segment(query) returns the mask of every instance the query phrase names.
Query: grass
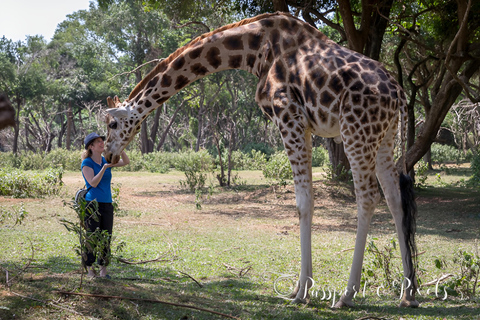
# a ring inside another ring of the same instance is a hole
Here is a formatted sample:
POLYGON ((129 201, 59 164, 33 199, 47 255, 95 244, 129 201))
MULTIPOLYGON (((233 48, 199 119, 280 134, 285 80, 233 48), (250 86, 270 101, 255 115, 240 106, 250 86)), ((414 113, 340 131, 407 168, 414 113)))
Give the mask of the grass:
MULTIPOLYGON (((379 283, 369 283, 365 296, 357 295, 355 309, 331 310, 332 300, 322 300, 323 289, 342 290, 346 284, 352 259, 356 228, 356 206, 349 186, 322 182, 322 170, 314 169, 314 186, 316 194, 312 242, 315 287, 309 304, 298 306, 276 296, 273 283, 282 275, 298 276, 300 268, 300 242, 293 187, 279 188, 269 187, 259 171, 240 171, 239 175, 245 184, 239 187, 221 190, 215 187, 210 197, 205 191, 202 201, 202 210, 195 210, 195 195, 182 189, 178 181, 185 178, 181 172, 173 171, 166 174, 115 172, 113 182, 120 185, 120 210, 115 217, 114 236, 127 244, 121 256, 132 261, 151 260, 160 257, 160 262, 132 265, 114 261, 109 268, 113 280, 85 279, 80 291, 80 262, 73 249, 76 239, 60 223, 61 218, 74 219, 75 213, 64 201, 70 201, 76 189, 83 186, 81 175, 75 172, 67 172, 63 178, 65 185, 61 196, 38 199, 19 199, 0 198, 3 209, 23 204, 28 215, 20 226, 10 227, 5 223, 0 226, 0 237, 3 249, 0 253, 0 267, 10 271, 9 277, 18 276, 7 289, 5 271, 0 274, 0 319, 206 319, 223 318, 206 312, 146 302, 59 295, 56 290, 162 300, 205 308, 246 319, 357 319, 367 316, 395 319, 478 319, 479 299, 462 300, 458 297, 449 296, 445 301, 431 293, 417 297, 422 306, 417 309, 398 309, 398 294, 392 291, 383 291, 379 298, 376 293, 379 283)), ((454 186, 454 182, 469 175, 465 168, 451 168, 442 174, 443 184, 437 184, 439 171, 431 173, 427 181, 428 187, 418 191, 418 250, 423 253, 420 257, 421 278, 426 282, 437 278, 441 273, 457 272, 452 264, 443 271, 434 268, 435 257, 443 257, 449 262, 457 248, 473 250, 480 231, 480 199, 478 191, 454 186)), ((395 236, 393 221, 383 200, 372 221, 370 236, 381 246, 395 236)), ((277 283, 287 290, 290 282, 277 283)), ((400 260, 395 259, 395 267, 399 268, 400 260)))

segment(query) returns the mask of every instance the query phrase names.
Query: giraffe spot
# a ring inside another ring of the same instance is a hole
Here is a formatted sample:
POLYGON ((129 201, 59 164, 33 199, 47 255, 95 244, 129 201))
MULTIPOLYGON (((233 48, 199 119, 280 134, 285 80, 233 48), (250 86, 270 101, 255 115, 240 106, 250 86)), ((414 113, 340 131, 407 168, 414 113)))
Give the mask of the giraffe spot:
POLYGON ((271 33, 271 42, 274 54, 277 56, 280 54, 280 48, 281 50, 279 43, 280 36, 280 32, 276 29, 273 29, 271 33))
POLYGON ((149 108, 153 105, 152 104, 148 99, 145 103, 145 107, 149 108))
POLYGON ((274 26, 274 23, 272 19, 271 19, 265 18, 267 19, 263 19, 259 21, 262 26, 265 27, 270 28, 274 26))
POLYGON ((179 90, 187 85, 189 82, 188 78, 182 75, 181 75, 177 77, 175 85, 175 89, 178 90, 179 90))
POLYGON ((279 116, 280 118, 282 111, 283 113, 283 108, 276 106, 273 107, 274 112, 278 118, 279 116))
POLYGON ((157 76, 155 77, 149 81, 146 88, 149 88, 154 87, 157 83, 159 79, 159 76, 157 76))
POLYGON ((321 94, 320 99, 320 103, 326 107, 329 107, 331 103, 334 99, 334 97, 327 91, 323 91, 321 94))
POLYGON ((295 72, 290 72, 289 78, 289 82, 292 84, 295 84, 300 85, 301 83, 300 75, 299 74, 298 70, 295 72))
POLYGON ((315 125, 317 125, 317 121, 314 114, 312 109, 308 108, 306 108, 308 119, 312 121, 315 125))
POLYGON ((341 77, 345 86, 348 86, 352 81, 358 77, 358 76, 353 70, 349 69, 346 70, 344 69, 340 71, 339 74, 341 77))
POLYGON ((339 94, 343 88, 343 85, 341 79, 337 76, 333 76, 329 83, 329 87, 331 88, 334 93, 339 94))
POLYGON ((285 76, 286 70, 283 64, 283 62, 279 61, 278 60, 276 64, 275 62, 275 75, 278 81, 279 80, 281 82, 285 82, 286 77, 285 76))
POLYGON ((157 93, 157 94, 152 95, 151 98, 155 100, 156 100, 160 98, 160 94, 157 93))
POLYGON ((260 46, 262 42, 263 36, 264 35, 256 33, 252 33, 250 34, 249 34, 247 42, 248 42, 248 45, 251 50, 255 51, 259 50, 260 46))
MULTIPOLYGON (((303 105, 304 105, 304 101, 298 88, 290 86, 289 88, 291 93, 290 96, 292 100, 297 102, 298 104, 303 105)), ((290 108, 294 108, 295 107, 291 105, 290 108)))
POLYGON ((317 88, 321 88, 324 86, 326 78, 326 75, 317 70, 317 71, 312 72, 310 76, 313 80, 317 88))
POLYGON ((364 111, 364 110, 359 108, 355 108, 354 107, 353 112, 356 116, 358 118, 360 118, 362 115, 364 111))
POLYGON ((143 109, 141 108, 137 108, 137 111, 139 114, 143 113, 143 109))
POLYGON ((273 109, 269 106, 263 106, 262 109, 264 113, 268 115, 272 120, 274 116, 273 112, 273 109))
POLYGON ((206 55, 206 58, 209 64, 216 69, 220 66, 222 61, 221 62, 220 52, 219 48, 215 47, 211 47, 213 48, 210 48, 206 55))
POLYGON ((359 94, 352 94, 352 100, 353 104, 357 105, 360 104, 361 100, 361 95, 359 94))
POLYGON ((208 69, 205 67, 200 63, 195 63, 197 64, 192 65, 190 69, 192 70, 190 71, 196 75, 204 75, 208 73, 208 69))
POLYGON ((366 112, 360 120, 361 124, 366 124, 370 121, 369 120, 367 115, 366 112))
POLYGON ((359 91, 363 89, 364 87, 363 83, 360 81, 356 81, 355 84, 354 82, 350 88, 351 91, 359 91))
POLYGON ((185 62, 185 58, 182 56, 174 60, 172 64, 172 68, 175 70, 179 70, 180 69, 184 66, 185 62))
POLYGON ((283 123, 288 123, 290 120, 290 116, 288 112, 285 112, 282 118, 283 123))
POLYGON ((383 81, 387 81, 388 79, 387 73, 381 68, 379 68, 378 70, 377 68, 377 73, 381 80, 383 81))
POLYGON ((337 57, 336 56, 335 61, 338 69, 339 67, 339 69, 342 68, 344 65, 345 67, 345 62, 344 60, 337 57))
POLYGON ((203 47, 198 47, 200 48, 196 48, 190 51, 189 56, 191 59, 195 59, 199 58, 203 50, 203 47))
POLYGON ((163 90, 162 95, 167 95, 168 93, 168 91, 164 91, 163 90))
POLYGON ((142 105, 144 102, 144 100, 142 100, 138 102, 138 105, 142 105))
POLYGON ((365 134, 365 135, 369 136, 371 134, 371 130, 370 126, 365 126, 363 130, 365 134))
POLYGON ((229 67, 236 69, 241 67, 243 56, 241 55, 234 55, 236 56, 231 56, 228 63, 229 65, 229 67))
POLYGON ((319 109, 317 113, 319 118, 322 123, 326 123, 328 119, 328 116, 327 115, 323 110, 319 109))
POLYGON ((374 73, 369 72, 367 73, 362 73, 361 76, 362 80, 367 84, 375 84, 378 80, 374 73))
POLYGON ((284 51, 286 51, 292 47, 296 46, 296 44, 295 40, 291 37, 284 37, 283 39, 282 46, 284 51))
POLYGON ((244 48, 243 42, 242 37, 243 39, 243 34, 239 34, 241 35, 236 35, 228 36, 223 42, 223 44, 227 50, 243 50, 244 48))
POLYGON ((306 101, 308 104, 309 101, 313 104, 317 103, 316 102, 317 95, 314 89, 311 87, 310 82, 306 81, 305 80, 304 88, 305 87, 304 91, 305 103, 306 101))
POLYGON ((163 75, 161 82, 161 86, 164 87, 170 87, 172 83, 172 79, 171 77, 167 75, 163 75))
POLYGON ((155 101, 159 104, 162 104, 168 100, 170 98, 166 97, 162 97, 164 98, 161 98, 155 101))
POLYGON ((347 115, 349 116, 345 117, 346 122, 349 123, 355 123, 355 119, 356 120, 354 116, 352 115, 347 115))
POLYGON ((254 54, 248 54, 247 57, 247 66, 251 68, 252 70, 254 67, 254 63, 255 65, 256 58, 254 54))

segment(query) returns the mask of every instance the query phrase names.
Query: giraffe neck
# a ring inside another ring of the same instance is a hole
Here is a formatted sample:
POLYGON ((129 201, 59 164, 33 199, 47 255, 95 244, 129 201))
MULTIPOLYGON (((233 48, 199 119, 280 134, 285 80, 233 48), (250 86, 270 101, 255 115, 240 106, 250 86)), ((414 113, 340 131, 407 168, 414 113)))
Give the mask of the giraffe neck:
MULTIPOLYGON (((245 24, 233 27, 229 26, 219 29, 209 34, 199 37, 184 47, 178 50, 157 66, 131 93, 129 99, 133 108, 142 120, 154 110, 187 85, 210 74, 229 69, 239 69, 244 70, 260 78, 268 71, 275 57, 298 49, 296 35, 301 34, 304 38, 306 33, 300 31, 304 27, 299 20, 289 15, 281 14, 266 14, 264 19, 255 20, 245 24), (273 16, 277 19, 268 19, 273 16)), ((307 33, 325 37, 312 27, 313 32, 307 33)))

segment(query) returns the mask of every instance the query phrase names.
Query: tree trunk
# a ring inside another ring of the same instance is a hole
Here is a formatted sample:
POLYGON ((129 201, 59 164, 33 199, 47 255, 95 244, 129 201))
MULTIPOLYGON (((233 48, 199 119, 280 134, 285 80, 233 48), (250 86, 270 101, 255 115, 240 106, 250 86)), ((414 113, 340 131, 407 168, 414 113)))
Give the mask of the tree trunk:
POLYGON ((164 144, 168 133, 178 113, 184 105, 186 101, 185 99, 177 108, 174 113, 168 124, 159 140, 158 146, 157 147, 157 151, 160 151, 164 144))
MULTIPOLYGON (((432 103, 432 109, 429 113, 434 116, 428 117, 425 122, 422 129, 413 145, 407 152, 406 161, 407 171, 411 170, 416 162, 418 162, 425 154, 429 149, 446 115, 462 91, 463 89, 461 85, 449 74, 447 74, 432 103)), ((460 77, 465 83, 480 69, 480 60, 474 60, 467 64, 464 68, 460 77)), ((459 68, 453 70, 455 73, 459 68)))
POLYGON ((21 107, 21 98, 17 97, 15 100, 17 105, 16 116, 14 130, 13 152, 16 155, 18 151, 18 142, 20 126, 19 118, 21 107))
POLYGON ((66 145, 66 149, 69 150, 71 149, 71 144, 72 128, 73 118, 71 102, 69 102, 67 113, 67 118, 66 145))
POLYGON ((328 148, 330 162, 332 166, 332 174, 333 174, 332 178, 337 179, 344 181, 348 180, 349 176, 346 174, 350 169, 350 164, 345 154, 343 146, 343 142, 339 144, 335 143, 333 138, 327 138, 327 150, 328 148))

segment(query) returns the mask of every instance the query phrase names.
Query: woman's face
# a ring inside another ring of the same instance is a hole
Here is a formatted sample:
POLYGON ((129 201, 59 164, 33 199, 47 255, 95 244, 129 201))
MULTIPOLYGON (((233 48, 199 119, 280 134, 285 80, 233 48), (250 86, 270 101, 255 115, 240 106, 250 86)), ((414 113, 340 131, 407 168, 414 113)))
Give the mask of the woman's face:
POLYGON ((97 138, 91 143, 90 148, 93 151, 91 152, 95 152, 102 153, 104 150, 104 142, 102 138, 97 138))

